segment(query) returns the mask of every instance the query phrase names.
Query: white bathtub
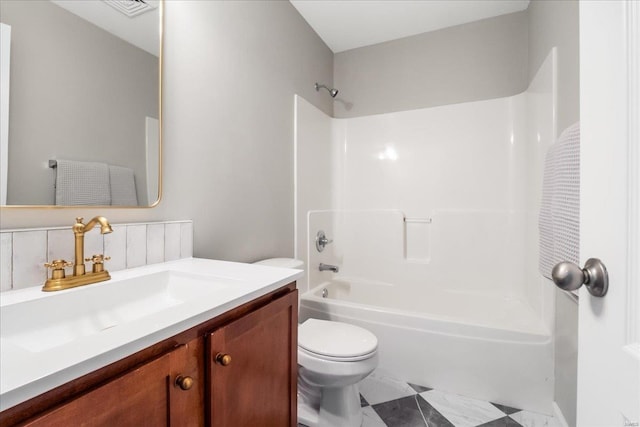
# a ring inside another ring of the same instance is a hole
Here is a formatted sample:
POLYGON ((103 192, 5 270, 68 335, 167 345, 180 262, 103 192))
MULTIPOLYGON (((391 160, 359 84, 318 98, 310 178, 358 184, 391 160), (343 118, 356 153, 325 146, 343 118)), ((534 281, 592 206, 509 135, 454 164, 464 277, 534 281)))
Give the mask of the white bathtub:
POLYGON ((429 288, 398 292, 396 286, 348 279, 328 281, 301 296, 300 321, 312 318, 342 321, 364 327, 375 333, 379 340, 380 368, 405 381, 463 395, 532 411, 551 414, 553 397, 553 354, 552 341, 542 322, 528 306, 517 300, 504 298, 499 295, 487 295, 439 291, 429 288))

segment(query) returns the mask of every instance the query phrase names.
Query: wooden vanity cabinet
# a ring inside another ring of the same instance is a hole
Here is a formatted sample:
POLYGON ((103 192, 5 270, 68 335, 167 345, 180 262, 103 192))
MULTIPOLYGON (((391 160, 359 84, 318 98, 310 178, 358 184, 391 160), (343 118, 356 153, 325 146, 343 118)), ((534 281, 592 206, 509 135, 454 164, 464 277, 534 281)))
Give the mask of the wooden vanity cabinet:
POLYGON ((293 292, 275 301, 212 332, 207 341, 207 358, 209 366, 208 372, 209 417, 212 426, 221 427, 255 426, 270 427, 297 426, 297 293, 293 292))
POLYGON ((174 350, 131 371, 27 423, 28 427, 41 427, 98 426, 102 427, 123 426, 202 426, 204 417, 201 409, 203 401, 203 382, 198 367, 198 361, 202 348, 202 340, 196 339, 191 342, 180 346, 174 350))
POLYGON ((155 426, 201 427, 297 426, 297 293, 295 282, 240 306, 199 325, 103 368, 61 386, 0 413, 0 426, 55 427, 83 426, 126 427, 155 426), (219 354, 226 354, 230 359, 215 358, 219 354))

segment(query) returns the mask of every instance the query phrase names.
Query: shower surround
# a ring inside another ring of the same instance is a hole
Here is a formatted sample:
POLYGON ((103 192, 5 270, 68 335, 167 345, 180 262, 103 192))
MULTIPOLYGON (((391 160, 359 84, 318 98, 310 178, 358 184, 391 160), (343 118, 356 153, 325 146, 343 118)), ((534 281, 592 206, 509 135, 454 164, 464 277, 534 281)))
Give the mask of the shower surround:
POLYGON ((307 275, 298 283, 302 293, 301 316, 323 317, 360 323, 380 336, 381 366, 399 378, 474 397, 512 404, 550 414, 553 397, 553 355, 554 289, 537 273, 538 253, 537 226, 544 158, 547 148, 555 139, 555 50, 551 51, 526 92, 509 97, 347 119, 332 119, 301 98, 296 96, 295 162, 296 186, 295 214, 296 257, 305 260, 307 275), (488 385, 475 359, 482 359, 488 370, 509 372, 503 379, 488 385), (315 247, 315 235, 321 229, 332 241, 321 254, 315 247), (339 274, 317 271, 320 262, 340 266, 339 274), (329 288, 329 298, 316 298, 324 287, 329 288), (517 393, 528 386, 534 392, 517 393), (343 310, 345 305, 357 310, 343 310))

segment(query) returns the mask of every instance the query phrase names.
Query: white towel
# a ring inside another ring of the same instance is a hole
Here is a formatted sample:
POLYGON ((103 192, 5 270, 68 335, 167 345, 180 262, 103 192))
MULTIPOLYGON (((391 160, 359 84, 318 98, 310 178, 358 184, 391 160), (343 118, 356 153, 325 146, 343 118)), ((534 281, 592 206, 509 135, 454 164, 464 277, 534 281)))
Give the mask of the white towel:
POLYGON ((539 270, 542 275, 551 279, 551 272, 555 264, 564 261, 572 262, 577 264, 579 260, 580 226, 580 134, 579 122, 568 128, 562 133, 557 142, 550 147, 546 155, 543 182, 542 199, 539 220, 539 243, 540 247, 539 262, 539 270))
POLYGON ((103 163, 91 162, 83 162, 57 159, 55 205, 111 205, 111 194, 109 184, 109 170, 107 165, 103 163))
POLYGON ((137 206, 138 204, 135 183, 135 177, 132 169, 125 167, 109 165, 111 197, 111 204, 121 206, 137 206))

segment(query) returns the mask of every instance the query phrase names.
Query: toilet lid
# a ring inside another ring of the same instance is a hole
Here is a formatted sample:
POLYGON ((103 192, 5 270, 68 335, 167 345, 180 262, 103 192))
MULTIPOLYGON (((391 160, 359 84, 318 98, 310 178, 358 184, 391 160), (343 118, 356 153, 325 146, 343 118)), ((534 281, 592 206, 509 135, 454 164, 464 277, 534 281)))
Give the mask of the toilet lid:
POLYGON ((291 258, 272 258, 259 261, 254 264, 260 265, 264 265, 274 267, 286 268, 299 269, 303 269, 304 265, 303 261, 291 258))
POLYGON ((371 353, 377 349, 378 340, 374 334, 367 330, 357 326, 339 322, 314 319, 309 319, 299 326, 298 333, 298 345, 302 348, 310 352, 320 355, 339 358, 349 358, 363 355, 371 353))

